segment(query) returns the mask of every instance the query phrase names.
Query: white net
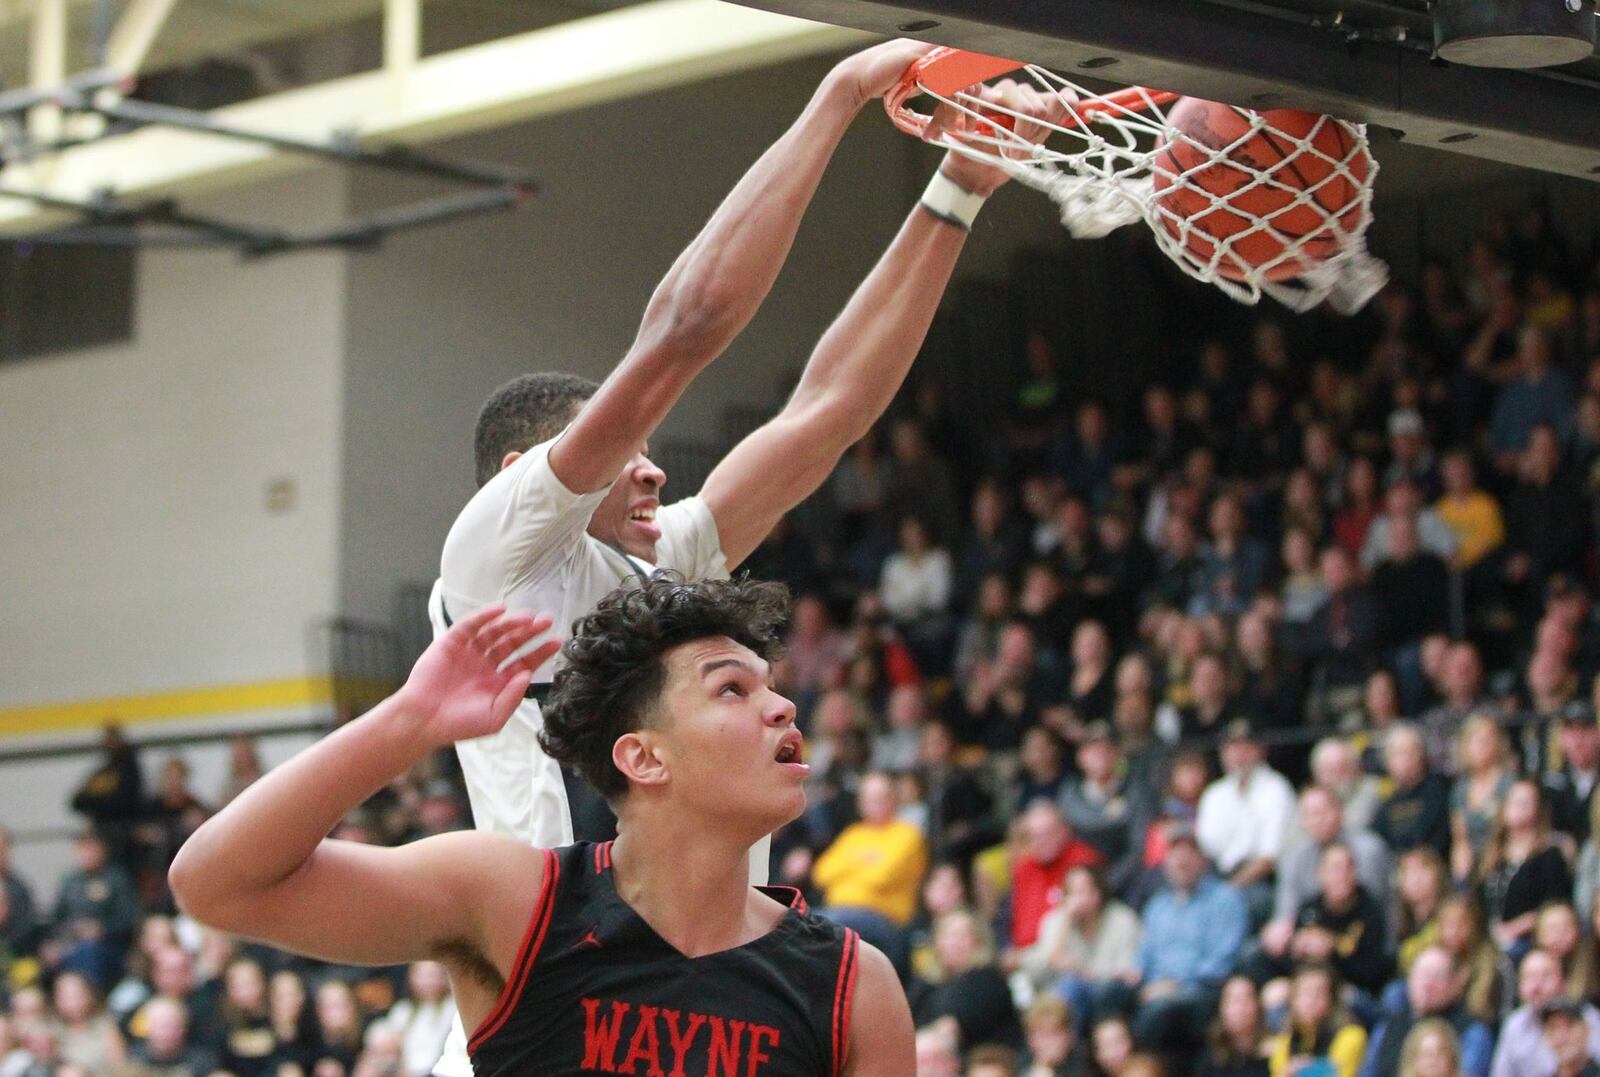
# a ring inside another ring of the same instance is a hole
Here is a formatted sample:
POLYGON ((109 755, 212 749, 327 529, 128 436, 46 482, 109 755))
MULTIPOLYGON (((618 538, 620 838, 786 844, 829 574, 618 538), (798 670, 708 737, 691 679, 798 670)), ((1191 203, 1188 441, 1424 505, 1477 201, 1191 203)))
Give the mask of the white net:
POLYGON ((1000 113, 1021 124, 1038 119, 983 100, 967 90, 946 96, 922 85, 917 88, 977 122, 977 132, 935 137, 935 143, 1003 168, 1018 181, 1051 196, 1072 236, 1092 239, 1143 219, 1151 228, 1162 250, 1189 275, 1215 286, 1242 303, 1255 304, 1264 294, 1298 311, 1326 302, 1345 314, 1359 309, 1387 283, 1387 266, 1368 252, 1365 235, 1371 223, 1372 180, 1376 173, 1364 126, 1321 115, 1306 130, 1285 130, 1260 113, 1232 107, 1239 135, 1225 145, 1205 144, 1169 122, 1178 97, 1138 87, 1103 99, 1051 71, 1030 65, 1021 69, 1039 88, 1059 101, 1066 114, 1045 122, 1048 137, 1037 143, 994 121, 1000 113), (1274 152, 1261 155, 1259 138, 1266 140, 1274 152))

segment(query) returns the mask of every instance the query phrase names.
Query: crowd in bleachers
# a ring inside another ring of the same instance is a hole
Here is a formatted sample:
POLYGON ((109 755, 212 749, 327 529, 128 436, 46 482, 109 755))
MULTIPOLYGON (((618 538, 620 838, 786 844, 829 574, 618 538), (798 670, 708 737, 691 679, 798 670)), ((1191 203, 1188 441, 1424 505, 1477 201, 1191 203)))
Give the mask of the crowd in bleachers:
MULTIPOLYGON (((1537 208, 1492 219, 1470 249, 1386 290, 1360 319, 1297 319, 1264 306, 1246 332, 1198 329, 1132 399, 1094 397, 1093 356, 1062 356, 1046 331, 1028 333, 1004 415, 966 415, 931 378, 846 458, 825 490, 756 551, 749 572, 789 583, 797 596, 779 685, 797 701, 812 772, 808 812, 774 839, 773 875, 883 949, 902 973, 916 1020, 919 1076, 1018 1077, 1192 1075, 1514 1077, 1577 1073, 1585 1053, 1600 1057, 1600 797, 1600 610, 1600 257, 1537 208)), ((0 836, 0 1077, 82 1074, 428 1074, 451 1009, 439 966, 374 970, 328 967, 229 939, 174 914, 164 870, 185 835, 260 773, 248 741, 237 744, 227 788, 195 794, 180 758, 165 761, 149 791, 133 749, 115 735, 73 803, 89 824, 51 904, 12 871, 0 836)), ((391 786, 338 833, 391 844, 466 825, 466 806, 446 755, 391 786)), ((580 834, 605 825, 578 804, 580 834)))
POLYGON ((1600 563, 1600 262, 1536 205, 1493 219, 1460 260, 1431 261, 1418 280, 1390 285, 1357 320, 1297 319, 1264 307, 1243 333, 1197 327, 1182 351, 1130 399, 1094 397, 1093 356, 1059 357, 1045 332, 1032 333, 1008 410, 976 424, 926 383, 838 468, 820 528, 781 531, 753 558, 752 572, 787 580, 799 596, 782 684, 799 702, 813 767, 810 810, 776 840, 777 873, 887 952, 903 972, 918 1027, 919 1074, 1008 1074, 1551 1075, 1562 1035, 1600 1059, 1600 835, 1590 823, 1600 771, 1600 617, 1591 601, 1600 563))
MULTIPOLYGON (((158 763, 156 788, 148 788, 138 751, 113 727, 106 732, 103 758, 71 800, 88 825, 72 844, 74 867, 58 882, 52 903, 13 870, 11 836, 0 827, 0 1049, 0 1074, 9 1077, 201 1077, 216 1073, 249 1077, 427 1077, 439 1056, 455 1012, 444 967, 433 962, 381 969, 331 966, 227 937, 177 914, 165 876, 179 845, 216 808, 234 797, 262 772, 256 749, 245 737, 233 741, 228 780, 202 797, 191 788, 188 767, 177 754, 158 763)), ((393 783, 335 832, 345 840, 394 844, 458 828, 465 817, 464 800, 440 757, 393 783)))

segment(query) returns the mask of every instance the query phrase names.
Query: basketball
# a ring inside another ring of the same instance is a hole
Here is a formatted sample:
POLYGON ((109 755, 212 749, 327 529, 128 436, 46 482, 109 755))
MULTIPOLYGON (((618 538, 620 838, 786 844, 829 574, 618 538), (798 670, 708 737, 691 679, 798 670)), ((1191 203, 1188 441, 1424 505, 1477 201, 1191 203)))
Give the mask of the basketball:
POLYGON ((1203 264, 1216 258, 1216 273, 1230 281, 1244 281, 1263 266, 1268 281, 1290 280, 1337 253, 1344 236, 1353 234, 1361 223, 1362 197, 1372 163, 1343 124, 1312 112, 1284 109, 1260 113, 1266 126, 1254 129, 1250 113, 1225 104, 1187 97, 1172 108, 1168 116, 1168 133, 1157 152, 1152 171, 1160 226, 1203 264), (1335 163, 1348 159, 1349 175, 1339 174, 1335 163), (1287 246, 1301 240, 1298 253, 1284 258, 1287 246), (1297 202, 1303 191, 1311 191, 1311 203, 1297 202))

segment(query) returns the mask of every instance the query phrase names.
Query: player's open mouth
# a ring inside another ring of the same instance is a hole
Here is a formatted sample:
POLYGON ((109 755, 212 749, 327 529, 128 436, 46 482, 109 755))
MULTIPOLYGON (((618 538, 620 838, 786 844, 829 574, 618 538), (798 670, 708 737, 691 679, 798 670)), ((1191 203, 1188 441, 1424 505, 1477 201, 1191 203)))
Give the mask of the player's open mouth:
POLYGON ((629 519, 633 521, 652 524, 655 522, 656 510, 652 506, 651 508, 643 508, 635 510, 629 514, 629 519))
POLYGON ((776 762, 800 773, 809 773, 810 768, 803 760, 803 738, 798 731, 790 730, 782 737, 774 757, 776 762))

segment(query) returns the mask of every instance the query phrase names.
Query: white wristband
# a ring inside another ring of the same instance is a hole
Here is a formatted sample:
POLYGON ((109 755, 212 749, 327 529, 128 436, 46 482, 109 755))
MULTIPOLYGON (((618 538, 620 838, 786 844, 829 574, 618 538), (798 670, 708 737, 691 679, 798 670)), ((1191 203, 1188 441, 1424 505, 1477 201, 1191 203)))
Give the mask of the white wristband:
POLYGON ((985 203, 987 196, 973 193, 964 189, 946 176, 942 171, 937 171, 922 196, 919 204, 935 217, 969 231, 979 211, 985 203))

